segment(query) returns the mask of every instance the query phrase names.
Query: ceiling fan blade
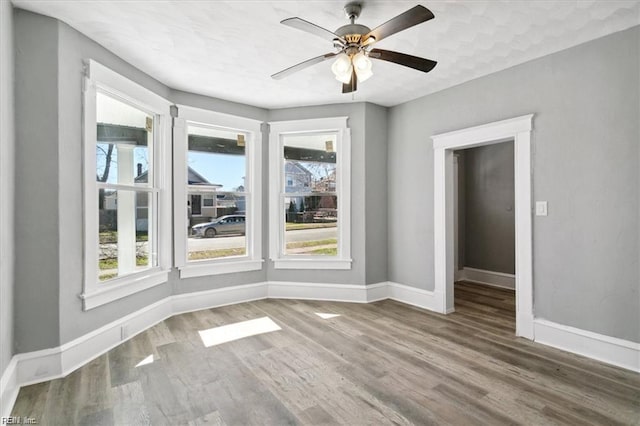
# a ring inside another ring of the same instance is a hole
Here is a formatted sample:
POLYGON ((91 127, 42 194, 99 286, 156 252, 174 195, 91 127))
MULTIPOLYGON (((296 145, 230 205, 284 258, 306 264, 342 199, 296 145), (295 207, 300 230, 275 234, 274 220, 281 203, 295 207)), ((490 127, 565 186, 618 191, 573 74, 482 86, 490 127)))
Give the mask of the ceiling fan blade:
POLYGON ((349 93, 357 91, 357 76, 354 69, 352 72, 352 74, 350 82, 342 85, 342 93, 349 93))
POLYGON ((301 70, 316 64, 320 63, 337 55, 336 53, 328 53, 323 55, 313 58, 307 60, 292 66, 272 75, 271 77, 276 80, 281 79, 301 70))
POLYGON ((424 6, 418 5, 382 24, 371 31, 363 37, 363 42, 367 45, 367 40, 373 36, 375 43, 387 37, 416 25, 434 18, 434 16, 432 12, 424 6))
POLYGON ((426 73, 432 70, 438 62, 418 57, 398 52, 379 49, 372 49, 369 53, 369 57, 394 63, 415 69, 426 73))
POLYGON ((281 25, 282 24, 307 32, 322 38, 326 40, 332 41, 337 39, 344 43, 345 43, 345 40, 331 31, 310 22, 297 17, 293 17, 281 21, 281 25))

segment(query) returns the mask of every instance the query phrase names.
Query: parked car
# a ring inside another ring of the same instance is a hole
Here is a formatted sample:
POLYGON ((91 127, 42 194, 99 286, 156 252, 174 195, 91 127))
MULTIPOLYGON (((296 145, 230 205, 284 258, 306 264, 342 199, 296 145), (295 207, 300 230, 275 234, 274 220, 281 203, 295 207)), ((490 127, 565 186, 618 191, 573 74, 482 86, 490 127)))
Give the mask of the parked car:
POLYGON ((198 224, 192 227, 192 235, 196 237, 212 238, 218 235, 231 234, 245 234, 245 215, 224 215, 210 222, 198 224))

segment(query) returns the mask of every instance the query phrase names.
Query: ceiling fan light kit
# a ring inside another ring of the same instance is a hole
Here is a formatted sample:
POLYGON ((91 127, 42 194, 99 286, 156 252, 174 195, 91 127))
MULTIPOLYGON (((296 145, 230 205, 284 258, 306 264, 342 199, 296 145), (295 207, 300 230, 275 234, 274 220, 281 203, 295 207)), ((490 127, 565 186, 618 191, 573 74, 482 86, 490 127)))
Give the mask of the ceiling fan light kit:
POLYGON ((347 85, 351 79, 353 69, 352 60, 348 55, 344 53, 339 53, 331 68, 337 80, 347 85))
POLYGON ((281 23, 288 26, 299 29, 331 41, 336 49, 337 53, 329 53, 300 63, 272 75, 273 79, 280 79, 308 67, 332 58, 336 58, 331 69, 337 80, 343 83, 342 93, 350 93, 356 91, 358 82, 363 82, 370 78, 373 74, 371 58, 390 62, 409 67, 426 73, 435 67, 437 62, 397 52, 369 48, 375 43, 389 36, 434 18, 433 13, 423 6, 418 5, 384 23, 372 30, 367 26, 354 23, 359 16, 362 9, 362 4, 353 2, 348 4, 343 8, 350 22, 333 32, 297 17, 285 19, 281 23))
POLYGON ((361 51, 353 56, 352 61, 358 80, 361 82, 365 81, 373 75, 372 68, 372 62, 364 52, 361 51))

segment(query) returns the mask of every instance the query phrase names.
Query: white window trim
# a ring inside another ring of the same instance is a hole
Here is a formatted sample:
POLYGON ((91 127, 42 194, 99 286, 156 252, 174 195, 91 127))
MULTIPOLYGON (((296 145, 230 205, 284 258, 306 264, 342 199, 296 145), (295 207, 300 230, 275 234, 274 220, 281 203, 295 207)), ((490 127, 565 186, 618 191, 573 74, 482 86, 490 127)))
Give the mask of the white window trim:
POLYGON ((262 246, 262 144, 261 121, 201 109, 178 104, 178 117, 174 118, 174 251, 175 263, 180 272, 180 277, 184 278, 262 270, 263 265, 262 246), (247 240, 247 255, 241 256, 191 262, 187 261, 187 237, 185 225, 188 219, 186 210, 188 191, 186 183, 187 177, 187 122, 199 123, 250 134, 245 142, 247 167, 245 181, 248 196, 246 200, 247 208, 246 234, 247 240))
POLYGON ((171 236, 169 232, 161 232, 171 227, 171 218, 169 212, 171 208, 171 184, 169 162, 171 141, 170 136, 171 122, 169 101, 93 60, 87 60, 85 64, 86 73, 83 90, 83 136, 84 174, 83 178, 84 206, 83 230, 84 234, 84 274, 83 291, 79 296, 83 301, 83 309, 88 310, 152 287, 167 282, 171 263, 170 240, 171 236), (158 266, 102 283, 98 282, 98 207, 96 174, 96 94, 98 90, 112 94, 158 115, 157 132, 154 149, 160 158, 155 171, 158 181, 158 211, 157 215, 158 227, 158 266))
POLYGON ((351 269, 351 183, 351 134, 347 124, 348 117, 323 118, 303 120, 270 122, 270 187, 269 236, 270 258, 274 263, 274 269, 323 269, 346 270, 351 269), (338 195, 338 256, 286 256, 280 250, 284 246, 284 211, 279 201, 282 189, 281 184, 284 180, 284 160, 282 156, 283 142, 282 135, 301 133, 315 133, 318 132, 336 132, 338 140, 336 146, 337 157, 336 172, 337 186, 335 191, 338 195))

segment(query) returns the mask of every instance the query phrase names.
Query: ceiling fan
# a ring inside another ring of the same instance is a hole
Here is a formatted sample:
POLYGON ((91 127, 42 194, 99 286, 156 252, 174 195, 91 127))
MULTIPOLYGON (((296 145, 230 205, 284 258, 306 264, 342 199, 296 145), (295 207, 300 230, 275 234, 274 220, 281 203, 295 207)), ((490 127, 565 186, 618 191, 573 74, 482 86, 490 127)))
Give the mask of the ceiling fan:
POLYGON ((372 48, 373 44, 394 34, 434 18, 433 13, 425 7, 420 5, 414 7, 384 23, 372 30, 366 26, 354 22, 361 14, 362 4, 355 2, 345 5, 344 10, 351 23, 338 28, 335 33, 298 17, 288 18, 280 23, 310 33, 332 42, 337 51, 306 60, 272 75, 273 79, 281 79, 296 72, 329 59, 335 58, 332 69, 336 79, 343 83, 342 88, 342 93, 348 93, 356 91, 358 81, 362 82, 373 75, 370 58, 391 62, 412 68, 426 73, 432 70, 438 62, 398 52, 372 48))

